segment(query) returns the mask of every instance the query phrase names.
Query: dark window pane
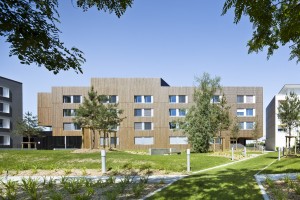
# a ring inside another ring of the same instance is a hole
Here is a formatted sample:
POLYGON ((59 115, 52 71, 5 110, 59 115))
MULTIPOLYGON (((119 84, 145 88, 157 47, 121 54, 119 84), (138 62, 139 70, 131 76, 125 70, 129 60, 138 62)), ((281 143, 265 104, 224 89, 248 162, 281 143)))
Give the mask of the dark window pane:
POLYGON ((71 103, 71 96, 63 96, 63 103, 71 103))
POLYGON ((117 103, 117 96, 115 95, 111 95, 109 98, 109 103, 117 103))
POLYGON ((144 102, 147 103, 151 103, 152 101, 151 100, 151 96, 144 96, 144 102))
POLYGON ((144 125, 144 130, 151 130, 152 128, 152 123, 150 122, 145 122, 144 125))
POLYGON ((134 112, 134 116, 142 116, 142 110, 140 109, 135 109, 134 112))
POLYGON ((74 95, 73 98, 73 103, 81 103, 81 96, 79 95, 74 95))
POLYGON ((176 96, 174 95, 170 95, 169 98, 169 102, 172 103, 176 103, 176 96))
POLYGON ((186 103, 186 96, 184 95, 179 95, 179 103, 186 103))
POLYGON ((244 96, 242 95, 238 95, 237 98, 237 103, 244 103, 244 96))
POLYGON ((141 103, 142 101, 142 97, 140 96, 134 96, 134 102, 137 103, 141 103))
POLYGON ((3 96, 3 87, 0 87, 0 96, 3 96))

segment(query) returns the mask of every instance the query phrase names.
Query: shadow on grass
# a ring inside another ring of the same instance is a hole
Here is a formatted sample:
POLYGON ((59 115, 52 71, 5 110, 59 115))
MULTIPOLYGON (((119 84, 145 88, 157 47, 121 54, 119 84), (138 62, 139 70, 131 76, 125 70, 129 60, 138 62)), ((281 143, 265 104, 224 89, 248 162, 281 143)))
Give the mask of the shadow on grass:
POLYGON ((258 189, 257 184, 253 176, 257 172, 252 170, 242 170, 228 169, 224 171, 222 169, 216 173, 200 174, 194 175, 180 180, 175 183, 158 194, 149 199, 219 199, 225 200, 238 199, 262 199, 259 188, 258 189))

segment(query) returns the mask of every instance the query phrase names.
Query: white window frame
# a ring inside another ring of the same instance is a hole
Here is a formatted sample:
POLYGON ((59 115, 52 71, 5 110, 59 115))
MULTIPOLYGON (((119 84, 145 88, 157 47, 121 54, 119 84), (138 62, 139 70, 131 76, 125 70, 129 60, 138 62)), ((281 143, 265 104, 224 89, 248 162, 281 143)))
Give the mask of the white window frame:
POLYGON ((143 108, 145 109, 139 108, 135 108, 134 111, 134 117, 153 117, 154 115, 154 109, 150 108, 143 108), (152 110, 149 112, 151 112, 151 116, 145 116, 145 110, 149 110, 148 109, 152 110), (135 114, 135 110, 141 110, 141 116, 136 116, 135 114))
POLYGON ((188 138, 185 136, 169 136, 169 141, 170 145, 187 145, 188 143, 188 138))
POLYGON ((10 145, 10 136, 8 135, 0 135, 0 137, 3 137, 3 144, 0 144, 1 145, 8 145, 6 146, 10 145))
POLYGON ((154 143, 154 137, 147 137, 138 136, 134 137, 134 144, 137 145, 153 145, 154 143), (149 141, 145 140, 143 143, 141 141, 144 139, 149 139, 149 141), (137 142, 141 142, 141 143, 137 143, 137 142))
POLYGON ((154 130, 154 123, 152 122, 134 122, 134 127, 133 127, 135 131, 149 131, 154 130), (145 129, 145 123, 151 123, 151 129, 145 129), (135 124, 137 123, 141 123, 141 129, 135 129, 135 124))
POLYGON ((2 97, 9 98, 10 98, 10 92, 9 88, 2 86, 0 86, 3 90, 3 94, 2 97))
POLYGON ((5 113, 9 114, 10 112, 10 104, 6 102, 0 102, 0 104, 3 104, 3 110, 2 111, 0 110, 1 113, 5 113))
POLYGON ((169 117, 181 117, 185 117, 188 111, 188 109, 184 108, 170 108, 169 110, 169 117), (176 110, 176 115, 174 116, 174 115, 170 115, 171 114, 170 111, 171 110, 176 110), (185 115, 183 116, 180 115, 180 110, 185 110, 185 115))
POLYGON ((188 102, 188 96, 186 95, 169 95, 169 103, 172 104, 176 104, 174 103, 179 104, 177 103, 182 104, 187 104, 188 102), (185 102, 183 103, 184 102, 179 102, 179 96, 185 96, 185 102), (170 102, 170 96, 175 96, 176 98, 176 102, 170 102))
POLYGON ((256 109, 252 108, 245 108, 243 109, 239 108, 238 110, 237 108, 236 115, 238 117, 255 117, 256 115, 256 109), (247 115, 247 109, 252 109, 253 111, 253 115, 247 115), (237 113, 239 112, 243 112, 243 115, 238 115, 237 113))
POLYGON ((256 103, 256 96, 255 95, 236 95, 239 96, 243 96, 243 102, 236 102, 239 104, 245 103, 248 104, 252 104, 256 103), (247 96, 252 96, 253 98, 253 102, 246 102, 246 100, 247 96))
POLYGON ((6 129, 10 129, 10 120, 11 119, 2 117, 0 118, 2 121, 2 127, 0 127, 1 128, 6 129))

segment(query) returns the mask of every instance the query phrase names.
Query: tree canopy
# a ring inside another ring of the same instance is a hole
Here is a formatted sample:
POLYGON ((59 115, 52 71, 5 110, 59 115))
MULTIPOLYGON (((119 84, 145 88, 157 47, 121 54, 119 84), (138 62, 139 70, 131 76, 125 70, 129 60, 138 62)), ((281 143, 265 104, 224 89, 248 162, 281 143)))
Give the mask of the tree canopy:
MULTIPOLYGON (((300 101, 298 97, 294 92, 289 92, 291 93, 287 94, 284 101, 280 101, 280 103, 278 109, 278 117, 281 121, 281 122, 284 126, 284 130, 287 131, 289 136, 291 136, 292 129, 300 126, 300 101)), ((290 146, 290 139, 289 141, 289 148, 290 146)))
POLYGON ((119 117, 123 112, 123 110, 117 109, 118 105, 117 103, 105 103, 110 101, 105 95, 98 95, 97 91, 92 87, 88 93, 88 97, 84 97, 84 101, 79 107, 76 112, 76 115, 74 119, 74 122, 79 124, 82 128, 87 128, 93 131, 90 137, 90 149, 96 148, 95 139, 96 131, 103 132, 104 137, 104 141, 107 134, 115 132, 115 128, 119 125, 124 118, 119 117))
POLYGON ((184 132, 188 137, 194 151, 199 152, 207 152, 209 149, 210 141, 217 133, 221 128, 219 119, 219 115, 224 114, 218 105, 212 102, 213 97, 217 91, 221 91, 220 81, 220 77, 211 78, 209 74, 205 73, 200 78, 196 77, 197 84, 199 85, 195 87, 193 96, 194 104, 189 108, 182 128, 184 132))
MULTIPOLYGON (((59 38, 60 31, 56 25, 60 23, 59 18, 59 14, 57 10, 58 6, 58 0, 49 0, 45 1, 35 0, 0 0, 0 37, 4 37, 6 42, 10 44, 9 56, 17 56, 21 64, 31 65, 33 62, 39 66, 43 66, 55 74, 62 70, 74 69, 76 73, 82 73, 82 69, 81 66, 86 60, 82 51, 75 47, 69 48, 65 47, 64 43, 59 38)), ((133 0, 77 0, 77 5, 85 11, 94 6, 98 8, 98 10, 113 12, 119 17, 125 12, 126 8, 132 4, 133 0)))
POLYGON ((17 122, 16 128, 13 132, 13 133, 27 137, 28 137, 30 143, 30 139, 31 137, 40 135, 43 129, 38 126, 38 123, 37 116, 35 116, 30 112, 26 112, 23 119, 18 121, 17 122))
POLYGON ((249 53, 262 51, 266 46, 268 49, 267 58, 273 55, 274 51, 278 49, 280 45, 289 45, 290 51, 290 60, 295 58, 298 64, 300 60, 300 4, 299 0, 258 0, 254 1, 250 0, 226 0, 223 9, 222 15, 226 14, 231 8, 234 8, 234 23, 238 24, 243 15, 248 16, 250 21, 253 25, 253 29, 254 29, 252 37, 247 44, 249 53))

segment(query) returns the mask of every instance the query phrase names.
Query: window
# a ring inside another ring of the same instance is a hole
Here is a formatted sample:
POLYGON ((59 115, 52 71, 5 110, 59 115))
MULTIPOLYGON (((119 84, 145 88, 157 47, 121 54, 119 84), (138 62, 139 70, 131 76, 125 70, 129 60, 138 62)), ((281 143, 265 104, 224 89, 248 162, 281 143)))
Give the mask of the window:
POLYGON ((153 145, 154 141, 154 138, 152 137, 135 137, 134 140, 135 145, 153 145))
POLYGON ((237 95, 237 103, 255 103, 255 96, 253 95, 237 95))
POLYGON ((3 103, 0 103, 0 112, 3 112, 4 111, 4 107, 3 103))
POLYGON ((143 123, 141 122, 135 122, 134 125, 134 129, 137 130, 143 130, 143 123))
POLYGON ((0 121, 0 128, 9 129, 10 129, 10 120, 5 118, 1 118, 0 121))
POLYGON ((244 109, 237 109, 237 116, 244 116, 244 109))
POLYGON ((180 129, 179 123, 173 122, 169 122, 169 129, 172 130, 176 129, 180 129))
POLYGON ((244 126, 244 122, 239 122, 239 126, 240 130, 244 130, 245 129, 244 126))
POLYGON ((144 102, 147 103, 152 103, 152 96, 144 96, 144 102))
MULTIPOLYGON (((114 137, 111 137, 111 143, 110 141, 111 145, 116 145, 114 144, 119 145, 119 138, 117 137, 118 138, 114 137)), ((104 144, 104 138, 102 137, 100 137, 100 145, 103 146, 104 144)), ((105 138, 105 145, 108 145, 109 141, 109 138, 105 138)))
POLYGON ((252 95, 247 95, 246 98, 246 103, 254 103, 254 96, 252 95))
POLYGON ((63 98, 63 103, 81 103, 81 96, 79 95, 72 95, 74 96, 68 95, 64 95, 63 98))
POLYGON ((173 122, 169 122, 169 129, 173 130, 177 128, 176 125, 177 124, 173 122))
POLYGON ((81 128, 78 124, 74 123, 63 123, 63 130, 70 131, 77 130, 81 130, 81 128))
POLYGON ((135 122, 134 125, 134 130, 151 130, 153 129, 153 125, 152 122, 135 122))
POLYGON ((142 109, 134 109, 134 116, 142 116, 142 109))
POLYGON ((4 87, 0 87, 0 96, 8 98, 10 97, 9 90, 9 88, 4 87))
POLYGON ((182 117, 186 116, 187 110, 188 109, 169 109, 169 116, 174 117, 182 117))
POLYGON ((134 96, 134 102, 137 103, 142 103, 142 96, 134 96))
POLYGON ((2 136, 0 136, 0 145, 10 145, 10 136, 6 135, 2 136))
POLYGON ((254 116, 254 109, 246 109, 246 116, 254 116))
POLYGON ((153 115, 153 109, 134 109, 134 116, 139 117, 152 117, 153 115))
POLYGON ((152 130, 152 123, 150 122, 144 122, 144 130, 152 130))
POLYGON ((246 122, 246 130, 253 130, 254 126, 254 122, 246 122))
POLYGON ((169 103, 187 103, 187 96, 185 95, 169 95, 169 103))
POLYGON ((169 103, 176 103, 176 96, 174 95, 170 95, 169 98, 169 103))
POLYGON ((172 145, 179 144, 188 144, 188 140, 187 137, 181 136, 171 136, 169 137, 170 143, 170 144, 174 144, 172 145))
POLYGON ((73 103, 81 103, 81 96, 77 95, 74 95, 73 98, 73 103))
POLYGON ((218 95, 214 95, 212 98, 212 103, 220 103, 220 96, 218 95))
POLYGON ((186 96, 184 95, 179 95, 179 103, 186 103, 186 96))
POLYGON ((237 95, 237 103, 244 103, 244 96, 242 95, 237 95))
POLYGON ((109 103, 117 103, 117 96, 115 95, 110 95, 109 98, 109 103))
POLYGON ((63 109, 63 116, 66 117, 76 116, 76 109, 63 109))
POLYGON ((176 109, 169 109, 169 116, 177 116, 176 113, 176 109))
POLYGON ((63 103, 71 103, 71 96, 63 96, 63 103))
POLYGON ((144 116, 147 117, 151 117, 152 115, 152 109, 144 109, 144 116))
POLYGON ((179 116, 186 116, 186 109, 179 109, 179 116))
POLYGON ((248 109, 237 109, 237 116, 241 117, 245 116, 250 117, 255 116, 255 109, 251 108, 246 108, 248 109))
POLYGON ((10 105, 8 103, 4 103, 0 102, 0 112, 5 113, 10 113, 10 105))

